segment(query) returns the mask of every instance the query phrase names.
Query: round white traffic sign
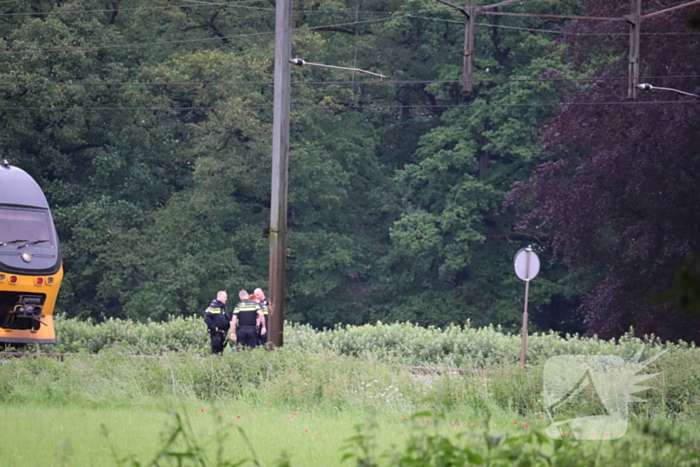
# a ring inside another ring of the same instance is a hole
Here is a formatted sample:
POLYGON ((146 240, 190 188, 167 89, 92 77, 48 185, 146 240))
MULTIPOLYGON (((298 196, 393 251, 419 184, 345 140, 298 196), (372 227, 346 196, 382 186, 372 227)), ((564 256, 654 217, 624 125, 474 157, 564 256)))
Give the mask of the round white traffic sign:
POLYGON ((514 268, 517 276, 524 281, 530 281, 536 277, 540 268, 540 262, 538 257, 531 247, 523 248, 517 252, 514 258, 514 268))

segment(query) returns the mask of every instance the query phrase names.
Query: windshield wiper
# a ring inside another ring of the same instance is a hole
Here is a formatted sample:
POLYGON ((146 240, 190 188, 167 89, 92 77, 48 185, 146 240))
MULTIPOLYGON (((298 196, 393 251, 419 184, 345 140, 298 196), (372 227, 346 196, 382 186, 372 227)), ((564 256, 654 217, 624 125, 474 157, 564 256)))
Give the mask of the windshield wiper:
POLYGON ((4 246, 10 244, 18 243, 22 242, 26 242, 29 240, 23 239, 16 239, 16 240, 5 242, 0 242, 0 246, 4 246))
MULTIPOLYGON (((50 240, 46 239, 44 240, 39 240, 31 242, 26 243, 17 247, 17 249, 19 249, 30 245, 34 245, 40 243, 47 242, 50 240)), ((22 240, 25 241, 27 240, 22 240)))

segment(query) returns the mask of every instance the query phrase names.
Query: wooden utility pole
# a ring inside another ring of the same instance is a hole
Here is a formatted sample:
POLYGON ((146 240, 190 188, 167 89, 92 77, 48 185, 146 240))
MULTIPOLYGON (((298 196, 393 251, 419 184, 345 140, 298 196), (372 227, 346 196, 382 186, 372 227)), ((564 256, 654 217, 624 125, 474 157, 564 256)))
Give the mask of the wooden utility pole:
POLYGON ((291 66, 289 61, 291 54, 292 16, 292 0, 277 0, 276 7, 274 86, 273 120, 272 171, 270 226, 269 285, 270 314, 268 334, 268 341, 274 346, 279 347, 283 345, 284 306, 285 290, 288 181, 289 133, 290 122, 291 66))
POLYGON ((475 19, 476 15, 475 0, 466 0, 465 7, 461 11, 465 14, 466 18, 464 34, 463 63, 463 81, 462 92, 468 94, 472 92, 473 88, 473 55, 474 47, 475 19))
POLYGON ((628 99, 636 99, 637 95, 639 80, 640 50, 640 34, 642 18, 641 11, 641 0, 631 0, 631 14, 626 17, 630 25, 630 42, 628 58, 628 99))

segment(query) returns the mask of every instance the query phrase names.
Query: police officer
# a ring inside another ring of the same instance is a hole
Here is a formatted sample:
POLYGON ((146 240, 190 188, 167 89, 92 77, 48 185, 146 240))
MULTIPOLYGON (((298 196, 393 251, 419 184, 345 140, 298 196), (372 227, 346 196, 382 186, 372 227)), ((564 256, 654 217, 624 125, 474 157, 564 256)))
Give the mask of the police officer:
MULTIPOLYGON (((256 300, 262 309, 262 312, 264 317, 265 327, 269 330, 269 303, 268 299, 261 288, 256 288, 254 291, 255 300, 256 300)), ((266 345, 268 340, 268 334, 261 334, 262 326, 258 326, 258 345, 266 345)))
POLYGON ((261 334, 265 335, 267 332, 261 306, 255 301, 250 299, 249 294, 244 289, 239 292, 240 302, 235 305, 230 326, 231 338, 233 341, 245 346, 252 348, 256 347, 257 343, 257 338, 256 325, 261 326, 261 334))
POLYGON ((226 338, 230 325, 226 307, 227 295, 226 291, 218 291, 216 299, 212 301, 205 311, 204 319, 207 326, 211 341, 211 354, 217 354, 222 353, 226 343, 226 338))

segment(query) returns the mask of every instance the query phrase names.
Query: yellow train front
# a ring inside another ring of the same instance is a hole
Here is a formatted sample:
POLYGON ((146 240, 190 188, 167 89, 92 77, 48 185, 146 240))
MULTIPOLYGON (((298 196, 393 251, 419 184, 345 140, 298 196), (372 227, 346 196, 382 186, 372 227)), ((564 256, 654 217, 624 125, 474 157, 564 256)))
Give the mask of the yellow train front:
POLYGON ((53 314, 63 274, 60 245, 47 200, 38 184, 24 171, 3 160, 0 164, 0 345, 39 343, 54 343, 56 339, 53 314))

